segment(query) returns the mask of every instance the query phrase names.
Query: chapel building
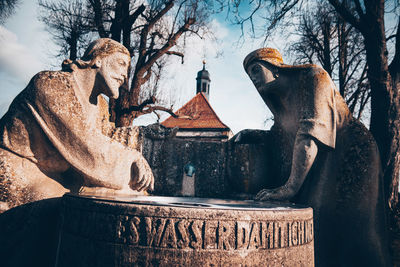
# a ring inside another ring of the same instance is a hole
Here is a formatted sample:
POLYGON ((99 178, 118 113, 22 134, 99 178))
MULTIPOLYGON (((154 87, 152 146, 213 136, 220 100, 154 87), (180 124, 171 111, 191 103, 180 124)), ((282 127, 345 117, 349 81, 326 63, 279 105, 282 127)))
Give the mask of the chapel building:
POLYGON ((228 140, 233 135, 229 127, 221 121, 209 103, 210 83, 211 81, 209 72, 205 68, 205 61, 203 61, 203 69, 197 73, 196 82, 196 95, 176 112, 175 112, 178 118, 171 116, 161 123, 164 127, 171 128, 178 127, 179 129, 176 135, 176 138, 181 138, 202 141, 221 141, 228 140))

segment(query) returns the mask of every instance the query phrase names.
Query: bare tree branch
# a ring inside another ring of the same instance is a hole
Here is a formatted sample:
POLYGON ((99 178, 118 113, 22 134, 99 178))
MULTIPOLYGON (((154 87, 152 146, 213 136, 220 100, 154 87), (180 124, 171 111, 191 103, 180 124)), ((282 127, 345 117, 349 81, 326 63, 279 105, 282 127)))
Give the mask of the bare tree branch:
POLYGON ((146 7, 143 4, 141 5, 137 8, 133 14, 129 15, 128 20, 124 23, 128 23, 126 24, 129 25, 130 29, 140 15, 145 11, 146 7))
POLYGON ((293 2, 289 1, 284 1, 284 6, 280 8, 280 10, 277 14, 272 20, 268 29, 269 30, 273 29, 280 20, 296 5, 299 3, 299 0, 294 0, 293 2))
POLYGON ((102 13, 103 15, 102 5, 100 1, 101 0, 88 0, 92 7, 94 11, 94 21, 96 26, 100 37, 103 38, 108 37, 108 35, 104 27, 102 13))
POLYGON ((1 0, 0 3, 0 25, 5 23, 5 20, 9 17, 14 13, 16 7, 19 5, 20 1, 21 0, 1 0))
POLYGON ((169 39, 167 43, 164 44, 162 48, 158 50, 155 54, 151 56, 143 67, 144 70, 148 70, 154 63, 157 59, 167 52, 170 48, 177 44, 176 43, 176 42, 183 33, 186 32, 190 25, 194 24, 195 23, 195 19, 193 18, 189 18, 183 26, 169 39))
MULTIPOLYGON (((365 15, 363 11, 359 0, 353 0, 355 4, 357 13, 358 13, 358 16, 360 17, 361 21, 362 19, 365 15)), ((343 1, 343 5, 345 5, 345 1, 343 1)))
POLYGON ((142 102, 140 105, 135 106, 133 105, 126 109, 122 109, 122 111, 121 112, 125 114, 129 113, 133 111, 141 111, 147 106, 156 102, 156 98, 153 96, 151 96, 151 97, 142 102))
POLYGON ((174 51, 167 51, 166 54, 169 55, 173 55, 181 57, 181 64, 184 64, 184 54, 180 52, 174 51))
POLYGON ((341 2, 337 0, 328 0, 338 13, 347 21, 360 31, 363 32, 365 32, 365 27, 360 21, 360 20, 353 15, 346 6, 345 3, 347 2, 343 1, 341 2))

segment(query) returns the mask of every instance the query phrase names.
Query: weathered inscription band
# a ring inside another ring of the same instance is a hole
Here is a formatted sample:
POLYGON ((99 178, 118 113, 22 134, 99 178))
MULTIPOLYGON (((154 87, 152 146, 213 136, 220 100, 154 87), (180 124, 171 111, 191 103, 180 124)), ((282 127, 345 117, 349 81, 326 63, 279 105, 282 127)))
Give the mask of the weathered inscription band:
POLYGON ((297 246, 309 243, 313 240, 313 220, 297 221, 285 222, 287 221, 264 221, 260 222, 248 221, 214 221, 188 220, 169 218, 126 216, 120 216, 115 241, 122 244, 137 245, 145 247, 159 247, 181 249, 216 249, 225 250, 248 249, 267 249, 284 248, 293 246, 297 246))
POLYGON ((221 204, 214 204, 213 208, 207 208, 208 203, 190 207, 190 203, 184 202, 185 198, 181 201, 187 205, 173 206, 162 203, 155 205, 107 201, 70 196, 65 196, 64 215, 59 253, 59 266, 66 266, 70 264, 78 265, 92 253, 106 258, 99 262, 100 266, 107 266, 106 262, 114 266, 131 266, 139 263, 149 266, 168 266, 173 263, 182 266, 196 263, 196 266, 204 266, 217 260, 218 265, 247 264, 264 266, 265 261, 278 262, 283 261, 291 265, 300 263, 306 266, 312 266, 314 262, 313 250, 314 240, 312 210, 308 208, 275 206, 251 209, 249 207, 241 209, 230 208, 221 204), (71 248, 74 252, 71 260, 71 248))

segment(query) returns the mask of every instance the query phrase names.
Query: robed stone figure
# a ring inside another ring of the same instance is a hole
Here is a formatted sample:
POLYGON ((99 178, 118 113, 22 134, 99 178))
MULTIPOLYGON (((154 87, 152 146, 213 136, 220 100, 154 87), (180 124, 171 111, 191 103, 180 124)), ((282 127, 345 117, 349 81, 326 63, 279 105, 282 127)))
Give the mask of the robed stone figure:
POLYGON ((261 48, 250 53, 244 60, 244 67, 259 93, 273 114, 274 124, 270 131, 265 132, 246 130, 237 134, 233 140, 237 143, 261 142, 268 145, 266 153, 271 154, 267 168, 268 174, 258 186, 257 200, 266 201, 289 201, 310 206, 314 211, 316 266, 389 266, 389 259, 386 241, 385 208, 383 196, 381 166, 377 145, 369 131, 357 120, 352 115, 326 71, 317 65, 306 65, 294 66, 284 64, 278 51, 271 48, 261 48))
POLYGON ((108 123, 107 110, 107 103, 101 94, 118 99, 120 86, 126 82, 131 59, 129 51, 122 44, 104 37, 91 43, 80 61, 65 60, 61 71, 44 71, 35 75, 24 90, 14 99, 8 111, 0 120, 0 212, 15 206, 42 199, 61 196, 66 192, 72 191, 77 192, 83 188, 105 188, 110 191, 131 194, 153 187, 154 181, 151 169, 141 153, 107 136, 104 125, 108 123))

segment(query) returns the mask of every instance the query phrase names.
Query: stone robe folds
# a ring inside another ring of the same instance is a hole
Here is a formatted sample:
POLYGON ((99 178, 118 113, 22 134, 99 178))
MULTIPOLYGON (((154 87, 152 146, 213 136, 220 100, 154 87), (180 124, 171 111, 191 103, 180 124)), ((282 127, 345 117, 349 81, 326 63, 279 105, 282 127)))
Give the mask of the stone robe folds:
POLYGON ((378 148, 372 136, 366 128, 352 116, 344 100, 336 90, 335 86, 329 76, 322 68, 313 65, 296 71, 281 69, 293 75, 293 81, 298 81, 289 88, 279 89, 279 92, 271 92, 262 96, 274 115, 275 124, 269 132, 266 139, 269 150, 273 155, 271 165, 271 181, 267 187, 272 188, 284 185, 289 177, 292 163, 292 154, 296 135, 306 135, 313 139, 318 144, 318 154, 301 188, 291 201, 313 207, 315 223, 315 242, 316 265, 326 266, 321 262, 328 263, 340 267, 346 257, 348 265, 360 265, 360 259, 365 259, 366 266, 385 266, 387 262, 385 219, 380 163, 378 148))
POLYGON ((16 98, 11 105, 8 111, 0 121, 0 202, 4 208, 10 207, 32 201, 50 197, 59 196, 68 191, 77 191, 82 185, 93 186, 99 186, 117 189, 127 188, 130 180, 133 162, 146 161, 139 152, 111 139, 102 133, 102 110, 106 110, 107 104, 104 99, 94 104, 90 104, 74 79, 73 74, 68 72, 47 72, 41 72, 34 76, 28 85, 16 98))

